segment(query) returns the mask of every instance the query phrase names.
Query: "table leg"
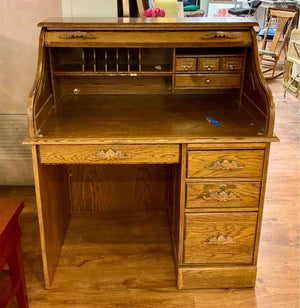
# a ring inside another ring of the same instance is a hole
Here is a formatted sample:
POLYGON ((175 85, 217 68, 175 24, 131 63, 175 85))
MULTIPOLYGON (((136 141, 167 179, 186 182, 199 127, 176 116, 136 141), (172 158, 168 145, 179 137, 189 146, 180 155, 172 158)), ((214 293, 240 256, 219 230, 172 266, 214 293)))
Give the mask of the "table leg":
POLYGON ((28 302, 27 292, 25 280, 23 261, 23 260, 21 248, 21 243, 19 239, 15 250, 9 258, 8 261, 9 271, 10 269, 10 275, 13 282, 18 281, 19 281, 16 293, 17 302, 19 308, 27 308, 29 307, 28 302))

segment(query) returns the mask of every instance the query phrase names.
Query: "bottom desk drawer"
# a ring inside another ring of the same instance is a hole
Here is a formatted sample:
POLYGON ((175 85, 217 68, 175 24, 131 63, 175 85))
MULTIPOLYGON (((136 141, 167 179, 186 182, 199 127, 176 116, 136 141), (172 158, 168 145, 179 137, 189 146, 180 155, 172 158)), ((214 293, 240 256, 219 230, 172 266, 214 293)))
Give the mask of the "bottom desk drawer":
POLYGON ((211 264, 236 263, 251 264, 253 259, 257 216, 257 212, 242 213, 237 212, 233 213, 189 213, 185 214, 185 226, 184 249, 184 264, 201 264, 206 263, 211 264))
POLYGON ((39 153, 40 163, 45 164, 119 164, 142 163, 179 163, 179 145, 41 145, 39 148, 39 153))

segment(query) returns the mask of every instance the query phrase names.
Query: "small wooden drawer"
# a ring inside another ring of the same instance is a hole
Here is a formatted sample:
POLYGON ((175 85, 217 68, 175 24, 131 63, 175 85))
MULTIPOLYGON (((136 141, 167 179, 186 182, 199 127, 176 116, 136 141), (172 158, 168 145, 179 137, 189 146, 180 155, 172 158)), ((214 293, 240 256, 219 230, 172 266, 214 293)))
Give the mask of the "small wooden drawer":
POLYGON ((236 88, 240 87, 241 83, 241 74, 177 74, 175 77, 175 87, 180 88, 187 88, 185 89, 194 88, 236 88))
POLYGON ((219 58, 215 58, 211 57, 213 58, 198 58, 198 71, 218 71, 219 69, 219 58))
POLYGON ((187 156, 188 156, 187 177, 192 178, 198 177, 201 178, 251 178, 260 181, 261 179, 264 155, 264 150, 209 150, 207 151, 188 151, 187 156))
POLYGON ((185 214, 184 258, 184 264, 194 264, 213 263, 217 264, 228 263, 238 263, 251 264, 253 260, 253 256, 257 218, 257 212, 241 213, 237 211, 232 213, 189 213, 185 214))
POLYGON ((43 164, 121 164, 144 163, 179 163, 179 145, 41 145, 39 148, 39 152, 40 162, 43 164))
POLYGON ((243 57, 223 57, 221 61, 221 70, 224 71, 241 71, 243 66, 243 57))
POLYGON ((192 71, 196 71, 197 59, 195 58, 177 58, 176 61, 176 71, 180 71, 179 72, 183 71, 187 72, 192 71))
POLYGON ((236 208, 249 207, 258 209, 259 202, 260 188, 260 183, 250 182, 225 182, 217 183, 213 182, 211 183, 187 183, 186 204, 186 208, 236 208))

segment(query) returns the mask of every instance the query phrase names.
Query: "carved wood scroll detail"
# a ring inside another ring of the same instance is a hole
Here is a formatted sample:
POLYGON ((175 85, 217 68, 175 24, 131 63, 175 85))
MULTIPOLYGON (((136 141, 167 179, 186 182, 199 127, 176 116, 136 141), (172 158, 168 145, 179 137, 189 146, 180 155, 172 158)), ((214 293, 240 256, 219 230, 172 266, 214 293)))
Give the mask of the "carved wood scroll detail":
POLYGON ((204 39, 232 39, 233 37, 229 34, 222 31, 216 31, 218 32, 214 32, 208 33, 200 38, 204 39))
POLYGON ((203 195, 203 199, 206 200, 216 200, 222 202, 226 202, 234 200, 241 200, 242 198, 242 196, 238 193, 231 191, 225 191, 227 185, 223 184, 221 185, 220 186, 221 191, 215 191, 208 193, 210 194, 203 195))
POLYGON ((217 160, 205 165, 205 169, 206 168, 210 170, 226 170, 231 171, 238 170, 244 168, 244 165, 238 161, 232 160, 220 159, 218 160, 217 160))
POLYGON ((74 32, 66 33, 60 36, 61 39, 96 39, 96 37, 89 33, 78 31, 79 32, 74 32))
POLYGON ((221 244, 236 243, 237 241, 237 240, 230 236, 226 236, 220 235, 219 236, 215 236, 207 238, 205 241, 202 242, 205 244, 221 244))
POLYGON ((118 150, 109 149, 105 151, 105 150, 100 151, 91 155, 94 158, 102 159, 110 161, 115 160, 120 160, 128 158, 128 156, 127 154, 123 152, 118 150))

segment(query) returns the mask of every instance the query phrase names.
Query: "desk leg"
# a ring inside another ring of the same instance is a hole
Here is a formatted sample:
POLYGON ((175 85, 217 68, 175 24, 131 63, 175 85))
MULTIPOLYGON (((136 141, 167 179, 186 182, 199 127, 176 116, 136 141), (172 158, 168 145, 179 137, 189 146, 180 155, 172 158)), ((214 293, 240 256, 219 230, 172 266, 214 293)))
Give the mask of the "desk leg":
POLYGON ((40 233, 42 256, 44 272, 45 286, 48 290, 51 285, 59 259, 61 250, 68 224, 70 216, 69 180, 67 165, 41 165, 38 160, 37 146, 32 147, 33 166, 36 194, 36 198, 38 214, 40 233))
POLYGON ((16 292, 16 296, 19 308, 27 308, 29 307, 28 302, 26 286, 25 279, 23 262, 20 239, 19 239, 15 250, 9 258, 8 260, 8 264, 11 278, 13 281, 19 281, 18 286, 16 292))

